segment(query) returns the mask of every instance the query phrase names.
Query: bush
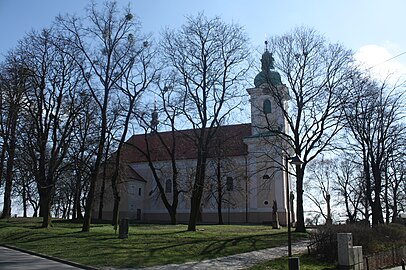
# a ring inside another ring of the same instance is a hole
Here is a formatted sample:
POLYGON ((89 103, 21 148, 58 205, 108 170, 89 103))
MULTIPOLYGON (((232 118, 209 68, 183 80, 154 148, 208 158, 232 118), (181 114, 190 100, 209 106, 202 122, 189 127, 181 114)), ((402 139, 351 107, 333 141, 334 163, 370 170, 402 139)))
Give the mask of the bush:
POLYGON ((398 224, 380 225, 372 227, 350 224, 344 225, 328 225, 319 227, 310 234, 314 244, 311 247, 311 251, 324 259, 331 261, 337 261, 337 233, 352 233, 353 237, 353 246, 362 246, 364 255, 368 255, 377 252, 396 246, 406 245, 406 226, 398 224))

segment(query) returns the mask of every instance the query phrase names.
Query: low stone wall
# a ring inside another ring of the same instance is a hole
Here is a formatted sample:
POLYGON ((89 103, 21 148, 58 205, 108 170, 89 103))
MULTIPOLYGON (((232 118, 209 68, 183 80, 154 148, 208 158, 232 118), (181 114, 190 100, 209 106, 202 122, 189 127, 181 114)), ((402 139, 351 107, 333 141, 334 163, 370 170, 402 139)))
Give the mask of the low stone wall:
POLYGON ((404 259, 406 260, 406 246, 402 246, 404 247, 395 248, 367 256, 365 256, 363 260, 364 268, 364 269, 369 270, 371 270, 380 269, 384 267, 396 265, 400 265, 401 260, 404 259))

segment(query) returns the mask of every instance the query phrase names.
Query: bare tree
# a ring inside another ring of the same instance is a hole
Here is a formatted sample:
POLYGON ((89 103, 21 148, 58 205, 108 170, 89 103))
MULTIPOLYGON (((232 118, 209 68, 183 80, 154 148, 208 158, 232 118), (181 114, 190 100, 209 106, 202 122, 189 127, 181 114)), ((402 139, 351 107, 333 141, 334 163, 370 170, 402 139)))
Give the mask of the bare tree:
POLYGON ((361 208, 364 195, 362 191, 362 179, 359 164, 348 153, 344 158, 340 160, 336 160, 337 167, 333 171, 335 175, 335 181, 336 183, 333 189, 338 192, 339 196, 338 202, 341 206, 343 202, 345 207, 345 212, 349 223, 355 223, 359 218, 359 214, 363 214, 364 212, 361 208))
POLYGON ((207 197, 206 200, 210 200, 210 198, 214 198, 217 204, 217 208, 218 222, 219 226, 224 224, 223 219, 223 214, 222 212, 223 204, 225 201, 225 196, 227 191, 227 187, 225 184, 224 180, 223 169, 222 171, 225 162, 222 159, 219 152, 219 156, 210 162, 209 161, 209 165, 213 166, 215 172, 214 177, 209 177, 209 182, 211 187, 213 186, 213 181, 215 184, 215 188, 210 188, 209 189, 208 199, 207 197))
POLYGON ((247 39, 241 27, 233 24, 226 24, 218 18, 210 19, 201 14, 195 17, 189 17, 187 23, 178 30, 168 30, 164 33, 162 43, 166 63, 176 72, 177 82, 181 87, 183 98, 182 110, 184 119, 193 130, 193 138, 197 153, 196 170, 192 191, 191 202, 191 209, 188 227, 188 231, 195 231, 197 219, 201 202, 206 174, 208 147, 220 123, 223 123, 237 104, 232 102, 235 97, 241 96, 242 82, 249 66, 248 58, 249 52, 247 45, 247 39))
MULTIPOLYGON (((118 104, 120 107, 120 111, 124 112, 122 124, 120 126, 121 134, 118 140, 118 146, 114 156, 114 162, 115 168, 111 180, 111 184, 113 192, 114 201, 112 223, 114 225, 118 225, 120 196, 118 188, 118 181, 121 165, 121 160, 122 150, 125 144, 130 123, 134 116, 135 107, 141 96, 155 78, 155 75, 157 71, 154 67, 153 62, 153 57, 155 53, 151 48, 150 44, 145 40, 136 46, 134 44, 133 58, 134 66, 130 68, 124 73, 122 78, 117 85, 125 98, 126 96, 126 102, 119 100, 118 104)), ((137 40, 142 40, 141 38, 137 38, 137 40)))
POLYGON ((3 210, 0 218, 7 218, 11 216, 11 197, 14 174, 15 154, 17 146, 17 130, 24 103, 24 94, 28 87, 28 70, 24 67, 18 54, 11 52, 8 56, 0 71, 0 89, 1 93, 0 120, 0 134, 3 144, 2 146, 0 168, 0 179, 3 179, 3 164, 6 159, 6 170, 4 175, 5 183, 3 210))
POLYGON ((79 74, 70 56, 65 54, 66 44, 52 36, 53 32, 49 29, 45 29, 40 33, 32 33, 21 42, 19 49, 24 56, 24 63, 30 72, 30 91, 25 92, 25 98, 28 103, 27 109, 29 116, 27 120, 32 122, 31 128, 26 132, 32 132, 30 155, 34 165, 33 167, 40 197, 40 214, 43 218, 42 227, 48 227, 50 223, 50 212, 57 179, 57 173, 67 153, 72 136, 71 136, 77 114, 81 105, 76 103, 77 93, 81 82, 79 74))
POLYGON ((319 214, 325 219, 325 224, 332 224, 332 202, 331 197, 333 188, 334 180, 335 175, 334 174, 335 162, 330 159, 324 159, 323 157, 312 160, 314 161, 309 165, 310 173, 310 179, 305 185, 307 191, 306 195, 310 200, 314 204, 318 210, 319 214))
POLYGON ((72 165, 73 175, 75 179, 72 213, 72 219, 83 219, 81 200, 85 195, 83 191, 83 187, 88 181, 90 177, 92 165, 94 164, 94 157, 97 150, 97 136, 98 138, 97 128, 99 123, 100 115, 96 104, 91 96, 84 89, 80 94, 81 104, 83 104, 79 112, 73 136, 72 147, 70 147, 68 157, 69 161, 72 165))
MULTIPOLYGON (((247 190, 241 187, 241 179, 246 180, 246 171, 242 172, 239 168, 240 164, 236 163, 230 156, 234 156, 231 153, 236 150, 236 145, 240 146, 237 141, 246 134, 242 135, 240 130, 238 133, 230 132, 225 128, 220 127, 209 146, 209 155, 208 166, 209 170, 208 179, 206 186, 207 191, 204 200, 209 202, 214 200, 213 206, 217 207, 218 224, 224 224, 223 217, 223 208, 225 204, 229 208, 236 203, 231 196, 231 194, 241 193, 245 198, 247 190)), ((228 222, 230 222, 229 215, 228 216, 228 222)))
POLYGON ((318 156, 322 152, 330 149, 332 140, 341 128, 339 124, 341 119, 340 114, 341 104, 346 93, 343 84, 348 78, 348 67, 352 60, 352 53, 341 45, 327 42, 324 37, 312 29, 301 27, 281 36, 274 37, 270 42, 271 48, 276 58, 275 67, 281 72, 281 76, 287 81, 291 99, 288 107, 284 105, 285 95, 277 91, 273 91, 274 98, 280 107, 287 122, 288 132, 281 131, 276 127, 270 127, 271 131, 288 144, 289 148, 293 150, 294 154, 301 157, 304 162, 302 166, 296 166, 297 220, 296 231, 305 232, 303 201, 303 192, 304 176, 307 164, 318 156))
POLYGON ((177 224, 177 210, 180 194, 185 191, 181 189, 179 181, 179 171, 177 158, 179 149, 185 141, 185 137, 182 133, 177 131, 175 126, 177 119, 181 112, 179 104, 182 96, 176 91, 172 91, 175 86, 173 79, 169 75, 169 78, 163 80, 166 86, 158 87, 159 91, 156 95, 159 100, 155 104, 150 118, 146 117, 146 110, 143 110, 137 118, 140 127, 144 128, 144 135, 137 136, 128 142, 129 150, 139 152, 146 160, 154 178, 159 196, 168 212, 170 218, 171 224, 177 224), (155 162, 158 156, 165 156, 169 161, 169 168, 165 168, 168 172, 162 174, 162 167, 155 162), (170 131, 164 132, 158 131, 159 125, 170 131), (167 177, 169 172, 171 176, 170 180, 167 177), (159 118, 159 112, 162 116, 160 122, 159 118), (156 108, 158 104, 160 109, 156 108))
POLYGON ((23 215, 27 216, 27 207, 30 206, 33 210, 33 217, 38 217, 39 207, 39 197, 36 178, 34 173, 36 164, 32 157, 30 149, 32 148, 32 134, 34 134, 33 122, 25 110, 21 116, 20 124, 18 130, 18 145, 16 151, 15 167, 16 179, 16 183, 15 190, 20 191, 21 199, 23 203, 23 215))
POLYGON ((387 177, 387 165, 391 150, 396 148, 397 142, 397 138, 402 138, 405 133, 405 127, 401 124, 401 120, 404 116, 402 94, 396 91, 398 87, 389 84, 387 80, 381 82, 375 81, 361 73, 356 73, 352 78, 350 88, 352 89, 349 105, 343 108, 346 118, 346 127, 354 142, 352 144, 358 152, 362 154, 362 164, 364 177, 365 195, 372 212, 372 224, 375 225, 384 223, 383 210, 382 206, 383 188, 388 182, 385 183, 385 174, 387 177))
POLYGON ((405 205, 406 199, 406 193, 404 187, 406 184, 406 165, 405 167, 406 159, 404 154, 406 150, 405 148, 406 146, 405 138, 404 134, 394 134, 394 138, 397 142, 393 144, 389 152, 389 156, 387 160, 387 163, 385 175, 385 191, 384 198, 385 202, 386 222, 387 223, 391 221, 393 222, 397 219, 401 209, 400 209, 402 205, 405 205))
MULTIPOLYGON (((104 219, 103 218, 104 201, 106 190, 107 172, 108 166, 106 166, 111 153, 108 149, 111 149, 110 145, 111 146, 113 138, 110 134, 106 140, 106 144, 104 156, 104 160, 103 161, 105 165, 103 166, 101 174, 101 182, 99 198, 98 219, 100 220, 104 219)), ((110 130, 110 128, 107 129, 110 130)))
POLYGON ((99 11, 94 3, 89 7, 87 17, 89 21, 71 16, 62 17, 58 19, 59 26, 63 32, 67 43, 75 49, 74 61, 79 67, 83 77, 90 92, 100 111, 101 122, 99 128, 99 139, 93 167, 91 171, 89 191, 87 196, 85 213, 82 231, 89 231, 92 217, 93 204, 95 197, 96 182, 98 177, 105 149, 108 130, 108 113, 111 107, 111 102, 113 94, 118 91, 117 85, 124 75, 133 66, 137 52, 134 48, 135 37, 134 34, 139 26, 129 8, 125 9, 123 12, 119 12, 116 2, 107 2, 103 9, 99 11))

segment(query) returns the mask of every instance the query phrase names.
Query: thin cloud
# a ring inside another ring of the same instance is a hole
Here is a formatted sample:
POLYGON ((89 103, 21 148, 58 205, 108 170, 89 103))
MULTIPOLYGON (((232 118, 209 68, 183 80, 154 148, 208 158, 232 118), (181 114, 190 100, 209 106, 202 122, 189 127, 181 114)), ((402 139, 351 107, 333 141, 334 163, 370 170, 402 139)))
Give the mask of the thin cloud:
POLYGON ((389 77, 391 80, 398 81, 406 78, 406 67, 397 60, 397 57, 405 57, 406 52, 395 54, 390 53, 389 50, 385 47, 373 44, 362 46, 354 55, 356 60, 363 68, 371 73, 373 77, 380 79, 385 79, 389 77))

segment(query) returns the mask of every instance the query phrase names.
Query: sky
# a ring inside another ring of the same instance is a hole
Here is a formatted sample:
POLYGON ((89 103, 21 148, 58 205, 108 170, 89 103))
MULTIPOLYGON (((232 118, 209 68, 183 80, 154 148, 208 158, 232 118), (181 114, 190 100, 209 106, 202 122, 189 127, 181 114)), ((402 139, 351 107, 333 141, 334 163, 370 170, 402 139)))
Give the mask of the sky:
MULTIPOLYGON (((155 38, 159 39, 159 34, 165 27, 176 28, 185 23, 186 16, 204 12, 207 17, 219 16, 226 22, 234 22, 243 26, 251 40, 252 48, 263 49, 265 39, 275 35, 281 35, 298 26, 312 27, 324 35, 329 41, 342 43, 345 47, 353 50, 357 58, 374 72, 379 73, 390 71, 406 74, 406 49, 405 20, 406 0, 342 0, 338 1, 326 0, 286 0, 282 1, 266 0, 208 0, 202 1, 180 0, 118 0, 119 5, 124 7, 130 4, 135 14, 141 20, 143 32, 153 34, 155 38)), ((37 30, 50 26, 56 15, 69 13, 81 15, 85 14, 85 8, 91 0, 0 0, 0 60, 11 49, 16 46, 19 39, 32 29, 37 30)), ((99 4, 103 4, 104 0, 93 0, 99 4)))

